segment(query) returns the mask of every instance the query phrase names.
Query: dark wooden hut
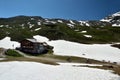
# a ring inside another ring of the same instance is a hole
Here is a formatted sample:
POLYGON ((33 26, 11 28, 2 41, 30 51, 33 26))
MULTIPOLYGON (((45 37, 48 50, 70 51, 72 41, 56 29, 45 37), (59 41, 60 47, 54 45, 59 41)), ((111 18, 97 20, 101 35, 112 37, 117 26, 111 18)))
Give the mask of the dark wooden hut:
POLYGON ((24 52, 34 54, 38 54, 47 53, 50 48, 52 49, 54 47, 49 46, 47 43, 43 42, 38 42, 34 39, 24 39, 26 40, 22 40, 20 43, 21 45, 20 46, 20 50, 24 52))

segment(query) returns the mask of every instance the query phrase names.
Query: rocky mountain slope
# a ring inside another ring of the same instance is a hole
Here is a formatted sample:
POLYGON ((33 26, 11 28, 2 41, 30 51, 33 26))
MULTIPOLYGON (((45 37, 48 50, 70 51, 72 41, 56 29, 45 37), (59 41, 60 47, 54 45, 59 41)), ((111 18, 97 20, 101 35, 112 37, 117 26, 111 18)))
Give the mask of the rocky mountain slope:
POLYGON ((101 20, 101 21, 110 23, 112 26, 116 26, 116 27, 120 26, 120 12, 117 12, 117 13, 110 15, 101 20))
POLYGON ((72 41, 86 43, 104 43, 119 42, 120 40, 120 31, 119 27, 112 27, 115 26, 119 26, 120 20, 120 12, 116 13, 111 16, 109 16, 104 19, 96 21, 80 21, 74 20, 56 19, 52 19, 44 18, 37 16, 22 16, 24 15, 14 17, 6 18, 0 18, 0 39, 4 38, 4 37, 8 36, 12 38, 12 40, 19 41, 25 38, 31 38, 35 35, 40 35, 45 36, 52 40, 58 39, 62 39, 72 41))

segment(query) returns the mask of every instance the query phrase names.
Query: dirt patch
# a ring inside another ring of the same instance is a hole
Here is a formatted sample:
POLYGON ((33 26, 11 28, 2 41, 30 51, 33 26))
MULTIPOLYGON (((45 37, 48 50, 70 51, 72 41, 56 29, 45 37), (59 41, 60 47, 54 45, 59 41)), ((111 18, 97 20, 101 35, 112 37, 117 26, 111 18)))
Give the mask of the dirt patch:
POLYGON ((2 48, 0 48, 0 57, 2 58, 7 57, 5 55, 6 49, 2 48))

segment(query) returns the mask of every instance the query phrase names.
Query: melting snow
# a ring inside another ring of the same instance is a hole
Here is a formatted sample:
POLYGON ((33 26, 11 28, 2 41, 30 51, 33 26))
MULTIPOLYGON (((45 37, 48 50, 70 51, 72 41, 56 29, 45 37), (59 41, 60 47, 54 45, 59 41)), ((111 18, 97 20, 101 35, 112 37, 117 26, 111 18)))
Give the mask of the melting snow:
POLYGON ((118 12, 112 15, 113 16, 120 16, 120 12, 118 12))
POLYGON ((74 25, 69 23, 66 24, 71 28, 74 28, 74 25))
POLYGON ((87 31, 82 31, 79 33, 87 33, 87 31))
POLYGON ((120 26, 120 24, 113 24, 114 25, 111 25, 115 27, 120 26))
POLYGON ((83 25, 87 26, 91 26, 86 22, 88 21, 79 21, 81 26, 85 26, 83 25))
POLYGON ((39 28, 35 29, 35 31, 37 31, 41 29, 42 28, 39 28))
POLYGON ((63 55, 76 56, 88 58, 99 60, 103 61, 101 60, 116 62, 120 62, 120 49, 115 48, 110 46, 110 44, 99 44, 89 45, 83 44, 72 42, 61 40, 55 40, 57 41, 53 41, 49 42, 49 45, 54 46, 54 53, 59 55, 63 55))
POLYGON ((5 25, 0 25, 0 27, 3 27, 5 25))
POLYGON ((9 27, 9 25, 4 25, 7 27, 9 27))
POLYGON ((73 30, 77 32, 80 30, 76 29, 77 30, 73 30))
MULTIPOLYGON (((110 17, 112 18, 104 19, 99 20, 105 22, 109 22, 116 16, 120 16, 120 12, 118 12, 114 14, 110 17)), ((116 26, 114 23, 113 26, 116 26)))
POLYGON ((41 22, 36 23, 39 25, 41 25, 41 22))
POLYGON ((58 63, 60 64, 64 64, 71 65, 77 67, 90 66, 102 66, 104 65, 96 64, 92 64, 80 63, 58 63))
POLYGON ((31 62, 19 62, 15 61, 17 62, 1 62, 0 65, 0 80, 61 80, 59 79, 64 80, 119 80, 120 78, 118 75, 114 74, 107 70, 96 69, 84 67, 74 67, 72 66, 73 64, 62 63, 61 65, 57 66, 43 64, 39 63, 31 62))
POLYGON ((38 36, 35 36, 33 37, 39 41, 43 40, 43 42, 46 42, 50 45, 54 47, 54 54, 63 55, 73 56, 77 56, 82 57, 89 58, 97 60, 101 60, 102 62, 102 60, 114 62, 120 62, 120 49, 112 47, 111 48, 111 44, 96 44, 92 45, 88 44, 90 45, 78 43, 68 41, 62 40, 49 41, 49 39, 45 37, 37 35, 38 36))
POLYGON ((42 36, 36 35, 32 37, 34 38, 39 42, 48 42, 50 40, 47 38, 42 36))
POLYGON ((70 22, 71 24, 75 24, 71 19, 70 22))
POLYGON ((99 21, 105 22, 109 22, 113 19, 102 19, 99 21))
POLYGON ((30 22, 26 23, 30 26, 28 27, 31 28, 35 25, 30 23, 30 22))
POLYGON ((63 21, 62 20, 58 20, 59 23, 63 23, 63 21))
POLYGON ((52 21, 50 21, 51 23, 56 24, 58 22, 52 21))
POLYGON ((0 58, 0 60, 5 60, 7 58, 0 58))
POLYGON ((20 26, 24 27, 25 24, 21 24, 20 26))
POLYGON ((90 35, 83 35, 88 38, 92 38, 92 36, 90 35))
POLYGON ((33 24, 31 24, 30 23, 29 28, 31 28, 35 25, 33 24))
POLYGON ((20 46, 21 45, 17 42, 13 41, 10 40, 10 37, 5 37, 4 39, 0 40, 0 47, 6 48, 9 49, 9 48, 12 49, 20 46))
POLYGON ((90 26, 87 22, 86 25, 86 26, 90 26))
POLYGON ((33 18, 31 18, 31 20, 36 20, 33 18))
POLYGON ((47 18, 46 22, 49 23, 56 24, 58 22, 53 21, 49 21, 47 18))
MULTIPOLYGON (((78 43, 68 41, 62 40, 49 41, 49 39, 45 37, 37 35, 32 37, 35 38, 37 41, 42 42, 46 42, 50 45, 54 47, 54 54, 62 55, 75 56, 89 58, 97 60, 101 60, 102 62, 102 60, 114 62, 120 62, 120 49, 112 47, 111 48, 111 44, 98 44, 90 45, 78 43)), ((7 48, 7 49, 9 48, 18 47, 21 45, 17 42, 13 41, 10 40, 10 37, 7 37, 1 40, 0 41, 0 47, 7 48)))

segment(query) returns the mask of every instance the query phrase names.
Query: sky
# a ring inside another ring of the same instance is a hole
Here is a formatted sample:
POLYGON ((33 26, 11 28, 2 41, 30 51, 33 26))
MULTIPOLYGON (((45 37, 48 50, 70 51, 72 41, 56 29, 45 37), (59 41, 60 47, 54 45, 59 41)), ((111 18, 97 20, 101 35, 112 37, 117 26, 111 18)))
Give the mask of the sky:
POLYGON ((0 17, 11 17, 20 15, 33 16, 40 16, 44 18, 60 18, 65 19, 82 20, 99 20, 107 16, 116 12, 120 11, 120 0, 0 0, 0 17))

